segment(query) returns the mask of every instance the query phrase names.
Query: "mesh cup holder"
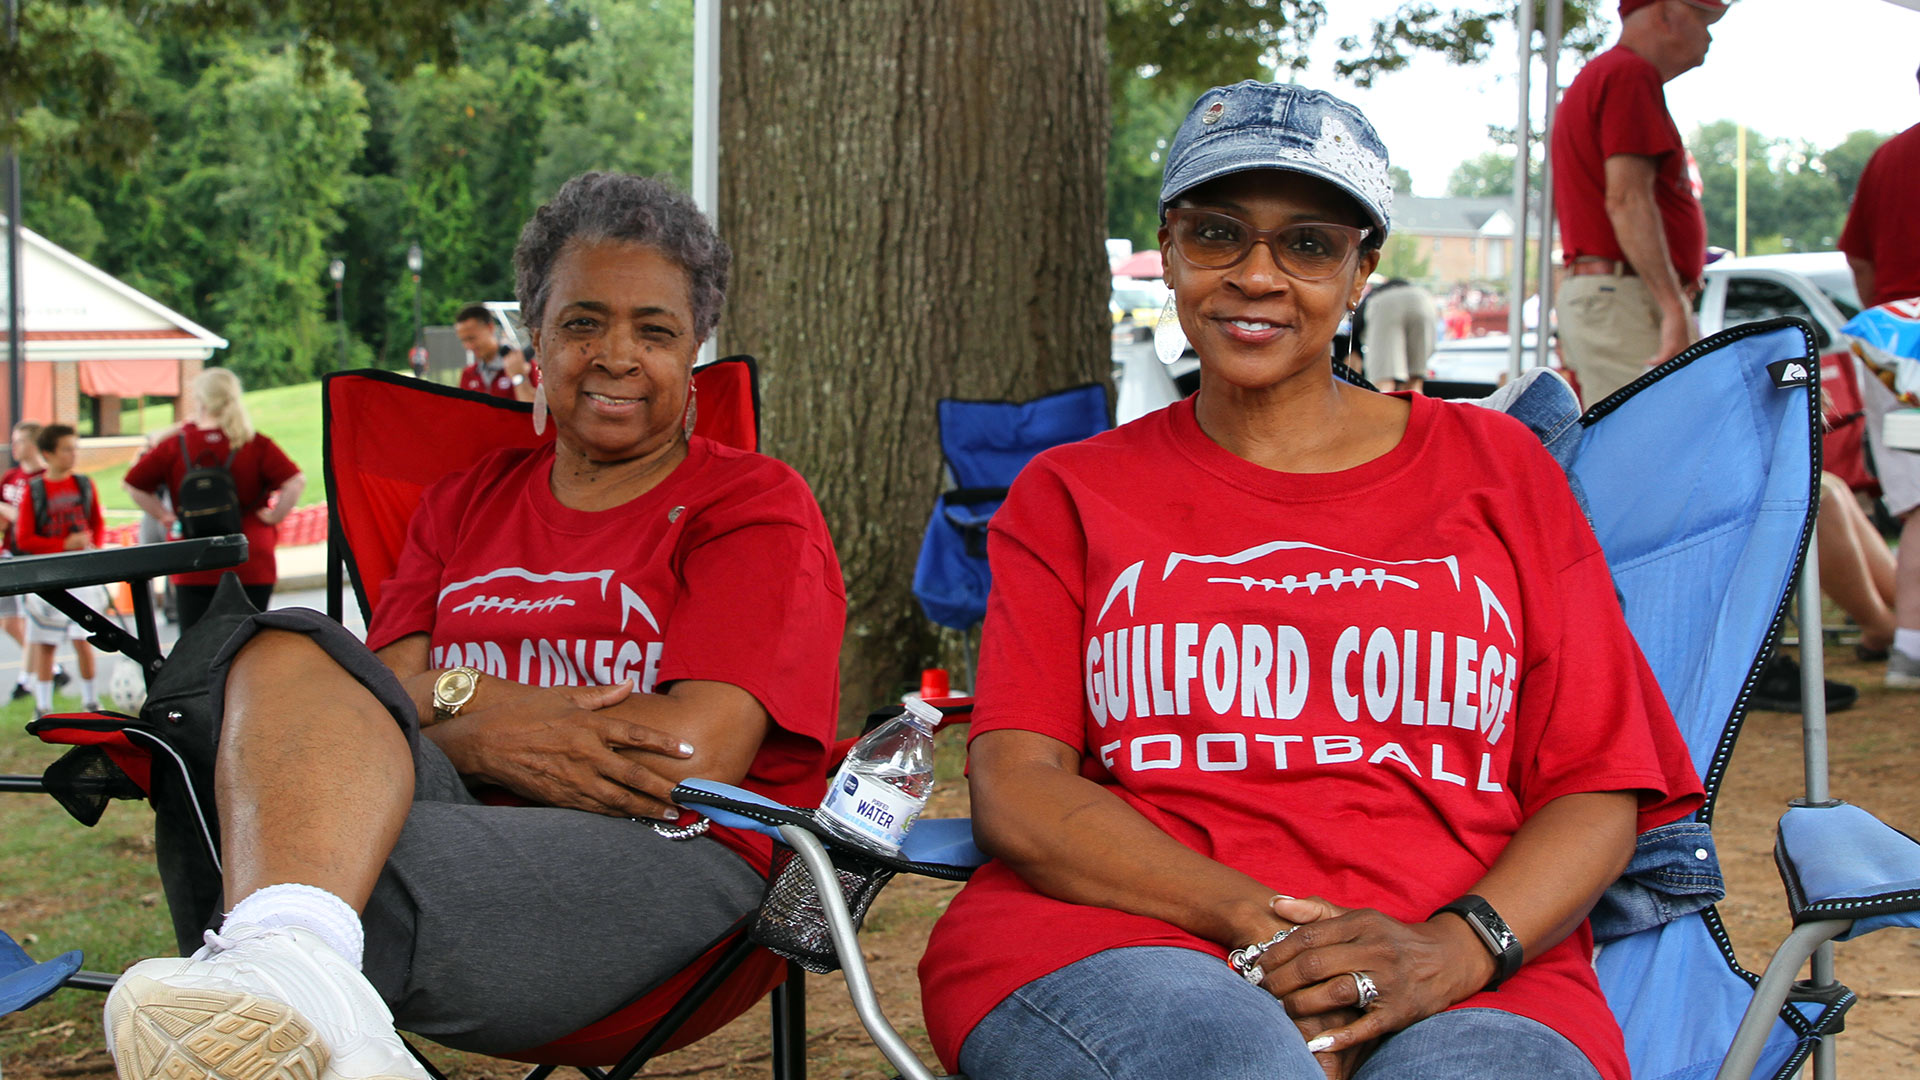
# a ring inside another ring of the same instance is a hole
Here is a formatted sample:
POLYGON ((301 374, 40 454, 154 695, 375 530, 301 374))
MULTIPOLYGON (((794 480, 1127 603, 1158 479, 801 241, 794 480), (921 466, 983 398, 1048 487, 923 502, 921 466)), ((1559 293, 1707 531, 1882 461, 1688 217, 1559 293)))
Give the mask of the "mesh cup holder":
MULTIPOLYGON (((842 967, 833 945, 818 891, 803 861, 789 848, 776 848, 768 891, 749 933, 751 940, 817 974, 829 973, 842 967)), ((895 872, 883 865, 842 850, 829 851, 856 931, 862 924, 871 903, 895 872)))

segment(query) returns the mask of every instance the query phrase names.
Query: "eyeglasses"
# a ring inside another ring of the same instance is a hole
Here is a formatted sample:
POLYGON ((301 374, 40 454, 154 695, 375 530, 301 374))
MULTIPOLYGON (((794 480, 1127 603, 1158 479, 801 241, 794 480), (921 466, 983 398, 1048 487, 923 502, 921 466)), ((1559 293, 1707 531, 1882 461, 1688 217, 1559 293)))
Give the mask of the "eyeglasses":
POLYGON ((1234 216, 1218 211, 1181 207, 1169 208, 1166 221, 1175 250, 1185 261, 1199 269, 1219 270, 1233 267, 1243 261, 1256 243, 1267 243, 1276 265, 1289 276, 1302 281, 1326 280, 1342 270, 1372 229, 1322 222, 1296 223, 1262 231, 1234 216))

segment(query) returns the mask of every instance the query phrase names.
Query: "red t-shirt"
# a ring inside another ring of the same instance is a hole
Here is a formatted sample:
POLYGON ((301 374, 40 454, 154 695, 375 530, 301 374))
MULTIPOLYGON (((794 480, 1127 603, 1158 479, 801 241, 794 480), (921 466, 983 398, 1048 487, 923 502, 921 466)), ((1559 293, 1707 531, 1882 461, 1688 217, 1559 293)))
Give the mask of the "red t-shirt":
MULTIPOLYGON (((460 389, 490 394, 494 396, 509 399, 515 399, 515 385, 511 376, 505 371, 503 365, 490 376, 476 362, 467 364, 461 373, 460 389)), ((530 359, 528 377, 537 383, 538 365, 530 359)))
MULTIPOLYGON (((1062 741, 1083 754, 1082 771, 1186 846, 1292 896, 1314 895, 1414 922, 1473 889, 1526 818, 1557 796, 1603 790, 1640 791, 1642 828, 1674 819, 1699 805, 1701 788, 1663 698, 1624 622, 1603 556, 1557 465, 1522 424, 1492 411, 1414 396, 1407 433, 1390 453, 1350 470, 1326 474, 1273 473, 1235 456, 1203 435, 1189 399, 1097 438, 1046 452, 1023 471, 992 523, 989 545, 993 574, 972 730, 1025 729, 1062 741)), ((1155 944, 1225 956, 1223 947, 1156 919, 1048 898, 996 860, 978 870, 935 927, 920 967, 929 1036, 949 1069, 973 1025, 1017 987, 1102 950, 1155 944)), ((1498 990, 1463 1003, 1528 1015, 1563 1033, 1614 1080, 1628 1075, 1622 1037, 1595 979, 1586 924, 1534 958, 1498 990)))
POLYGON ((1699 281, 1705 262, 1706 220, 1688 173, 1686 147, 1667 108, 1659 72, 1649 61, 1618 45, 1589 62, 1568 87, 1556 112, 1552 142, 1555 203, 1559 211, 1564 260, 1569 264, 1579 256, 1594 256, 1617 261, 1626 259, 1606 212, 1605 161, 1612 156, 1627 154, 1658 158, 1654 192, 1673 265, 1683 286, 1699 281))
POLYGON ((1886 142, 1874 153, 1862 175, 1838 247, 1849 256, 1873 264, 1876 296, 1860 298, 1869 306, 1920 296, 1920 125, 1915 125, 1886 142))
POLYGON ((21 497, 18 541, 21 551, 28 554, 64 552, 66 538, 75 533, 89 532, 95 548, 103 544, 105 533, 97 485, 89 505, 84 505, 75 476, 71 474, 60 480, 45 480, 46 525, 43 530, 35 519, 30 497, 24 490, 21 497))
MULTIPOLYGON (((645 693, 680 679, 719 681, 747 690, 766 708, 774 724, 741 785, 791 805, 817 805, 825 791, 825 757, 837 727, 839 653, 845 618, 845 589, 825 522, 804 481, 785 463, 694 437, 687 458, 662 484, 620 507, 594 513, 566 508, 550 492, 554 448, 498 450, 426 491, 393 576, 385 583, 366 638, 374 650, 415 632, 430 634, 432 667, 469 665, 494 676, 531 685, 606 685, 630 679, 645 693)), ((715 827, 713 833, 766 871, 772 845, 766 838, 715 827)))
MULTIPOLYGON (((17 508, 27 503, 27 482, 32 477, 39 474, 45 470, 27 470, 18 465, 13 465, 0 479, 0 501, 17 508)), ((17 533, 13 524, 9 523, 5 526, 3 541, 5 550, 10 553, 13 549, 17 533)))
MULTIPOLYGON (((245 585, 274 584, 277 580, 276 527, 260 520, 254 512, 266 506, 270 495, 302 471, 270 438, 259 432, 235 453, 229 469, 242 510, 243 533, 248 543, 248 562, 232 570, 245 585)), ((136 489, 157 493, 164 487, 177 507, 180 487, 189 468, 176 435, 156 442, 128 471, 124 480, 136 489)), ((187 453, 196 468, 225 464, 232 447, 223 431, 187 423, 180 429, 187 441, 187 453)), ((176 585, 216 586, 225 570, 209 570, 172 576, 176 585)))

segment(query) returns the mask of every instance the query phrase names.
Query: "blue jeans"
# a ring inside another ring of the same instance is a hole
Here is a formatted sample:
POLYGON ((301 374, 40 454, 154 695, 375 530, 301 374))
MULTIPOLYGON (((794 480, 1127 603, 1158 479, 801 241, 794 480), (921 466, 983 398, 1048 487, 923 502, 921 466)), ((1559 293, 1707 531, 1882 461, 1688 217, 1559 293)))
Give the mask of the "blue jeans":
MULTIPOLYGON (((984 1018, 965 1041, 958 1064, 969 1080, 1162 1080, 1184 1076, 1209 1080, 1324 1080, 1323 1072, 1278 1001, 1264 990, 1246 983, 1215 957, 1179 947, 1109 949, 1019 988, 984 1018)), ((1437 1014, 1383 1040, 1353 1080, 1480 1080, 1487 1077, 1525 1076, 1530 1080, 1598 1080, 1598 1071, 1570 1041, 1536 1021, 1494 1009, 1466 1009, 1437 1014)))

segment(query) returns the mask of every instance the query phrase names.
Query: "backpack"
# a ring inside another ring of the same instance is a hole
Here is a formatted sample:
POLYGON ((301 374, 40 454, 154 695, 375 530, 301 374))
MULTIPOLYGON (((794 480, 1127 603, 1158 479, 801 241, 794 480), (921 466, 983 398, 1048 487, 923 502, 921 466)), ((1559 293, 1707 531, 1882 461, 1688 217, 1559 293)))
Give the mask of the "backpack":
POLYGON ((242 509, 230 468, 238 451, 237 447, 231 449, 224 463, 210 466, 197 465, 189 451, 184 431, 178 435, 182 460, 187 467, 175 504, 175 511, 183 537, 191 539, 235 534, 243 531, 242 509))
MULTIPOLYGON (((28 510, 32 515, 35 532, 42 536, 49 535, 50 523, 48 518, 46 482, 44 473, 33 476, 28 481, 27 496, 28 510)), ((80 498, 83 516, 90 521, 94 511, 95 491, 92 481, 85 474, 73 473, 73 478, 80 498)), ((9 531, 11 547, 15 554, 25 554, 19 545, 18 529, 9 531)))

